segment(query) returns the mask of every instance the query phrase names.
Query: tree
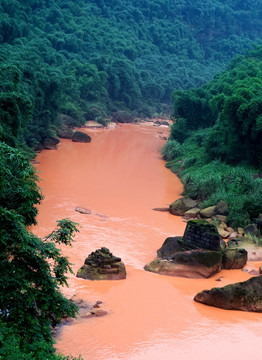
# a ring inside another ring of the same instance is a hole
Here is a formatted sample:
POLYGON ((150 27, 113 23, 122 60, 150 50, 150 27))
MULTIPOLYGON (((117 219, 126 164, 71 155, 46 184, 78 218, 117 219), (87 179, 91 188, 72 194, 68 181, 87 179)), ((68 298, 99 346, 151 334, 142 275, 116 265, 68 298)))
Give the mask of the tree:
POLYGON ((70 245, 77 228, 77 224, 67 219, 58 221, 58 227, 48 236, 43 239, 38 237, 28 230, 28 225, 35 223, 36 211, 33 206, 40 202, 42 196, 36 183, 37 177, 34 170, 25 156, 21 155, 18 150, 13 149, 4 143, 0 143, 0 167, 1 171, 0 184, 0 319, 0 359, 15 359, 14 354, 7 356, 7 344, 14 344, 18 358, 31 359, 55 359, 59 358, 55 353, 51 332, 51 328, 59 324, 62 318, 69 316, 76 317, 77 307, 69 300, 64 297, 60 291, 59 286, 67 285, 66 272, 72 272, 68 259, 62 255, 56 244, 70 245), (18 357, 21 352, 26 357, 18 357))

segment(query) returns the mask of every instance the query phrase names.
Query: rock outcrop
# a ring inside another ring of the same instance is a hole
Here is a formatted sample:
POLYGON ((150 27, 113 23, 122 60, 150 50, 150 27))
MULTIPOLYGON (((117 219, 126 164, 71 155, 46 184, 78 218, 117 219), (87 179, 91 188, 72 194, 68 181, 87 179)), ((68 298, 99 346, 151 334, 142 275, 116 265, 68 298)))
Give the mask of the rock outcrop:
POLYGON ((74 133, 73 129, 66 125, 62 125, 62 126, 58 128, 57 133, 57 134, 59 138, 72 139, 74 133))
POLYGON ((78 271, 76 276, 81 278, 93 280, 118 280, 126 278, 126 271, 124 263, 121 260, 121 258, 114 256, 107 248, 103 247, 93 252, 86 258, 85 263, 78 271))
POLYGON ((221 270, 221 252, 201 249, 196 250, 178 251, 173 256, 168 259, 164 259, 158 258, 153 261, 145 266, 145 270, 157 273, 162 275, 175 276, 190 278, 208 278, 213 275, 217 273, 221 270))
POLYGON ((78 142, 87 143, 91 142, 91 137, 87 134, 83 132, 77 131, 76 130, 73 134, 72 139, 73 142, 78 142))
POLYGON ((49 150, 55 150, 57 148, 57 144, 61 141, 56 137, 50 137, 52 136, 44 138, 43 142, 42 143, 43 148, 49 150))
POLYGON ((190 220, 188 223, 183 237, 170 237, 166 239, 162 246, 157 252, 157 258, 153 261, 145 266, 145 270, 164 275, 188 277, 189 278, 207 278, 217 273, 221 270, 222 258, 222 251, 220 245, 221 239, 214 225, 204 220, 190 220))
POLYGON ((214 288, 210 290, 205 290, 197 294, 194 298, 195 301, 208 305, 225 309, 230 310, 239 310, 253 312, 262 312, 262 275, 255 277, 253 277, 246 281, 228 285, 220 288, 214 288))
POLYGON ((175 201, 169 206, 169 210, 171 214, 180 216, 184 215, 185 212, 192 208, 195 208, 197 205, 197 203, 193 200, 192 199, 187 197, 183 197, 175 201))

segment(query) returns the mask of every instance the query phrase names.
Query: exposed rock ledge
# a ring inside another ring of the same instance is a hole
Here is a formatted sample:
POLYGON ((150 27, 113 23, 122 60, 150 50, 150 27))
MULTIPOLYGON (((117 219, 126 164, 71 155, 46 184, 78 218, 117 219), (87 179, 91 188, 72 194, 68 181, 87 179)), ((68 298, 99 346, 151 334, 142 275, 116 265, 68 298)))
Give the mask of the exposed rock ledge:
POLYGON ((225 248, 225 244, 222 240, 214 224, 211 224, 205 220, 191 220, 187 222, 187 226, 183 237, 170 237, 166 239, 162 246, 157 252, 157 258, 144 267, 145 270, 157 273, 162 275, 179 276, 190 278, 207 278, 219 272, 221 268, 228 269, 240 269, 245 266, 247 259, 247 251, 243 249, 229 249, 225 248))
POLYGON ((262 312, 262 275, 257 277, 253 277, 246 281, 233 284, 225 286, 221 288, 214 288, 210 290, 205 290, 197 294, 194 299, 196 301, 208 305, 225 309, 230 310, 237 310, 253 312, 262 312))
POLYGON ((162 246, 157 252, 157 258, 143 268, 146 270, 163 275, 188 277, 189 278, 207 278, 217 273, 221 270, 222 262, 222 252, 220 244, 221 239, 215 226, 204 220, 190 220, 188 223, 183 237, 170 237, 166 239, 162 246))

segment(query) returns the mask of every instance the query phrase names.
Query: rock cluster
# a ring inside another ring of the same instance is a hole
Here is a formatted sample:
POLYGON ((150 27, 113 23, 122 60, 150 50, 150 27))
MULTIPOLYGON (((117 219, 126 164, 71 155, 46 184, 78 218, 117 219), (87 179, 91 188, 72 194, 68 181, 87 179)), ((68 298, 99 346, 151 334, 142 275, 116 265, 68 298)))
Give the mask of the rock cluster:
POLYGON ((221 270, 222 260, 222 251, 220 247, 220 237, 214 225, 204 220, 191 220, 188 223, 183 237, 170 237, 166 239, 162 246, 157 252, 157 258, 153 261, 145 266, 145 270, 158 273, 163 275, 178 276, 193 278, 207 278, 217 273, 221 270))
POLYGON ((157 258, 145 266, 145 270, 164 275, 188 277, 189 278, 207 278, 219 272, 221 268, 226 269, 240 269, 245 266, 247 259, 247 251, 243 249, 228 249, 222 240, 214 224, 211 224, 205 220, 191 220, 187 222, 187 226, 183 237, 170 237, 166 239, 162 246, 157 252, 157 258))
POLYGON ((114 256, 107 248, 103 247, 93 252, 86 258, 85 263, 78 271, 76 276, 81 278, 93 280, 117 280, 126 278, 126 271, 125 266, 119 257, 114 256))
POLYGON ((192 219, 204 219, 211 223, 215 224, 217 228, 219 235, 224 239, 242 238, 245 237, 245 240, 253 236, 255 237, 258 233, 261 228, 262 231, 262 214, 258 215, 257 224, 250 224, 243 228, 234 229, 227 225, 227 216, 229 212, 228 204, 224 201, 219 201, 216 205, 212 206, 202 209, 199 208, 197 201, 194 200, 188 197, 183 197, 170 204, 169 208, 169 212, 174 215, 182 216, 185 220, 192 219))

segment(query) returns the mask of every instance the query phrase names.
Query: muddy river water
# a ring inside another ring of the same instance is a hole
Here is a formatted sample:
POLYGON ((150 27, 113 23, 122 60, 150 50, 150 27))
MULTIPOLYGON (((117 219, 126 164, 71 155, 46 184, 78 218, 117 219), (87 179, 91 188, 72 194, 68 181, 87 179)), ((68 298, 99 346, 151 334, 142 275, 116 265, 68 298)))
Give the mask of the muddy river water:
POLYGON ((80 232, 76 235, 73 247, 63 247, 63 251, 69 258, 75 273, 83 264, 86 257, 93 251, 103 246, 108 247, 114 255, 121 257, 127 268, 127 279, 115 281, 91 281, 77 278, 73 275, 69 274, 69 287, 62 290, 67 297, 75 296, 91 303, 102 300, 101 308, 108 312, 107 316, 90 318, 80 318, 62 327, 56 340, 56 347, 59 352, 76 356, 81 354, 84 360, 144 360, 225 359, 262 359, 262 314, 222 310, 193 302, 194 295, 201 290, 247 279, 251 276, 240 270, 223 271, 218 275, 208 279, 197 280, 156 275, 143 270, 143 266, 154 258, 157 250, 168 236, 182 235, 186 225, 182 219, 165 212, 152 211, 157 207, 165 207, 181 195, 182 186, 178 178, 165 167, 159 151, 164 142, 163 137, 167 132, 168 128, 145 125, 123 125, 113 130, 84 130, 93 137, 90 144, 74 143, 69 140, 63 140, 59 145, 57 150, 44 151, 39 154, 37 168, 41 180, 40 184, 45 198, 39 209, 37 234, 44 237, 56 227, 56 220, 67 217, 79 223, 80 232), (75 212, 75 207, 84 207, 91 210, 91 214, 86 215, 75 212), (215 281, 218 277, 222 277, 220 282, 215 281))

